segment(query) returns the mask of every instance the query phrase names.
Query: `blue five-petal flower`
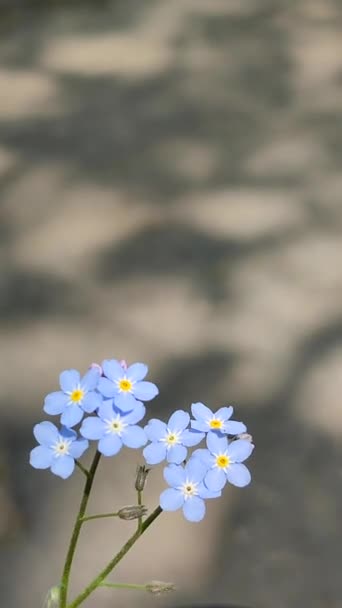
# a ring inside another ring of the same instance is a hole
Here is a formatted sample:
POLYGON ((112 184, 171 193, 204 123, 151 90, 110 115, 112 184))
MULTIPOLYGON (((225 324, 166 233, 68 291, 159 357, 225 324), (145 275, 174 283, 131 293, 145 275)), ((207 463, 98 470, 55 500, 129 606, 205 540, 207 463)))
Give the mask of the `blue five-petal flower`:
POLYGON ((98 389, 105 398, 110 398, 114 400, 114 404, 123 411, 129 411, 133 409, 137 401, 148 401, 154 398, 159 392, 157 386, 151 382, 143 381, 148 372, 148 368, 145 364, 139 363, 134 363, 127 368, 122 362, 113 359, 102 361, 102 367, 104 376, 99 381, 98 389))
POLYGON ((202 437, 200 433, 186 429, 190 421, 190 417, 188 413, 182 410, 177 410, 170 418, 167 424, 157 419, 151 419, 145 427, 146 434, 151 443, 143 449, 143 454, 147 463, 153 465, 159 463, 166 458, 169 463, 179 464, 185 460, 187 456, 187 448, 196 445, 201 441, 202 437))
POLYGON ((223 434, 235 435, 246 432, 246 426, 241 422, 229 420, 233 413, 233 406, 226 407, 222 407, 215 412, 211 411, 205 404, 198 402, 200 403, 192 403, 191 410, 195 420, 191 420, 191 428, 202 433, 201 438, 204 438, 204 433, 212 431, 213 432, 217 432, 223 434))

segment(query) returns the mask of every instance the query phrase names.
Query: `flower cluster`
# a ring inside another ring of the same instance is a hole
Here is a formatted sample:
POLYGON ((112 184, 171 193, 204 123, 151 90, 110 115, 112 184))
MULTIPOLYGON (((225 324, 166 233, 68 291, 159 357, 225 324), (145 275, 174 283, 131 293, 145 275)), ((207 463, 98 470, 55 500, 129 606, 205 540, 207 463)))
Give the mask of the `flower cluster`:
POLYGON ((186 520, 199 522, 205 515, 205 499, 220 497, 227 482, 239 487, 249 485, 251 478, 249 471, 243 463, 251 454, 254 447, 243 423, 231 419, 233 414, 233 407, 221 407, 215 413, 202 403, 194 403, 191 407, 192 419, 186 411, 176 410, 166 423, 154 417, 143 427, 139 425, 146 413, 144 402, 152 400, 159 392, 156 385, 144 380, 149 370, 145 364, 137 363, 127 366, 126 361, 104 360, 101 365, 93 364, 83 377, 75 370, 63 371, 60 376, 60 391, 50 393, 45 399, 43 411, 51 415, 60 415, 60 429, 50 422, 44 421, 34 427, 34 435, 39 445, 31 451, 30 462, 33 467, 40 469, 50 468, 53 473, 65 479, 71 475, 75 467, 75 462, 88 448, 90 440, 98 441, 97 450, 106 457, 115 456, 123 446, 135 449, 144 447, 143 454, 148 465, 155 465, 164 461, 168 463, 164 470, 164 477, 169 487, 160 495, 160 507, 167 512, 182 508, 186 520), (199 445, 205 439, 206 448, 197 448, 189 455, 189 449, 199 445), (80 424, 78 432, 73 428, 80 424))

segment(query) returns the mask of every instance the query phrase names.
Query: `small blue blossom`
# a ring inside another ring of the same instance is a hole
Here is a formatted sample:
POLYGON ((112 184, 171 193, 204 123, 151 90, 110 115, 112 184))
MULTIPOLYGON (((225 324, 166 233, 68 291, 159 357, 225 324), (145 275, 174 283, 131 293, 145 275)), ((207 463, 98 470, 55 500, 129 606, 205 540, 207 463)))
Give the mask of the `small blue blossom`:
POLYGON ((198 449, 193 454, 193 458, 200 460, 203 464, 207 466, 207 472, 204 478, 204 482, 210 491, 220 491, 225 485, 227 481, 233 485, 240 487, 247 486, 251 480, 251 476, 249 470, 242 462, 246 460, 253 452, 254 446, 249 440, 245 439, 234 440, 229 442, 226 436, 220 436, 213 432, 209 432, 207 436, 207 445, 208 449, 198 449))
POLYGON ((48 394, 45 399, 43 411, 51 415, 56 415, 61 414, 61 423, 67 427, 71 428, 80 422, 85 412, 90 413, 94 412, 102 402, 102 397, 96 390, 100 376, 99 372, 94 369, 90 369, 81 379, 80 374, 77 370, 72 369, 61 372, 60 376, 60 385, 62 390, 48 394))
POLYGON ((191 407, 192 414, 196 420, 191 420, 191 428, 202 433, 201 438, 203 438, 205 433, 211 431, 223 434, 235 435, 246 432, 246 426, 241 422, 229 420, 233 413, 233 406, 226 407, 222 407, 215 412, 211 411, 207 406, 200 402, 198 403, 193 403, 191 407))
POLYGON ((68 478, 73 472, 75 467, 75 459, 80 458, 88 447, 89 443, 86 439, 78 439, 76 432, 63 426, 60 430, 53 424, 47 420, 34 426, 33 432, 36 439, 40 445, 34 448, 30 453, 30 464, 37 469, 45 469, 50 468, 52 473, 64 479, 68 478))
POLYGON ((187 456, 187 447, 196 445, 200 442, 202 438, 200 433, 186 429, 189 424, 190 418, 189 414, 182 410, 177 410, 170 418, 167 424, 157 419, 151 419, 145 427, 145 431, 148 438, 152 443, 144 448, 143 454, 148 464, 152 465, 159 463, 166 458, 169 463, 179 464, 185 460, 187 456))
POLYGON ((119 408, 114 405, 112 400, 108 400, 103 402, 98 411, 98 416, 88 417, 83 420, 80 430, 81 435, 88 439, 99 440, 98 449, 104 456, 112 456, 118 453, 124 445, 131 448, 139 448, 145 445, 148 440, 144 431, 140 426, 136 425, 145 415, 145 408, 142 403, 136 402, 134 409, 129 412, 122 412, 119 408))
POLYGON ((181 465, 172 464, 164 469, 164 477, 166 481, 171 487, 163 491, 160 497, 160 506, 165 511, 175 511, 182 508, 184 516, 188 521, 197 522, 202 520, 205 515, 205 504, 204 499, 220 497, 221 492, 214 492, 205 487, 203 480, 208 470, 206 465, 198 458, 191 458, 185 466, 181 465))
POLYGON ((100 378, 98 389, 105 398, 112 398, 115 405, 123 411, 129 411, 133 409, 137 401, 148 401, 154 398, 159 392, 157 386, 151 382, 143 381, 148 371, 148 367, 142 363, 135 363, 127 367, 126 361, 120 361, 113 359, 103 361, 102 368, 104 376, 100 378))

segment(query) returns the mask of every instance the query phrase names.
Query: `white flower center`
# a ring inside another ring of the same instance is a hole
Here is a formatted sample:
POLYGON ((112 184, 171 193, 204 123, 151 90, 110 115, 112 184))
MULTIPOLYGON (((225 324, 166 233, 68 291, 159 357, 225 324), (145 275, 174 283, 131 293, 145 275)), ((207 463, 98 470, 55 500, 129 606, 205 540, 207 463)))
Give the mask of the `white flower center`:
POLYGON ((185 500, 187 500, 198 494, 198 482, 194 482, 190 480, 187 478, 186 480, 179 489, 180 489, 183 494, 185 500))
POLYGON ((128 426, 128 424, 123 422, 119 414, 117 416, 111 419, 108 419, 104 420, 104 421, 106 425, 106 433, 109 434, 116 434, 120 436, 121 436, 123 429, 128 426))
POLYGON ((51 447, 53 451, 55 456, 58 457, 69 455, 70 451, 70 447, 72 443, 72 439, 66 439, 60 436, 59 436, 58 440, 51 447))
POLYGON ((159 441, 161 441, 165 443, 167 448, 169 448, 173 446, 181 443, 180 437, 181 435, 181 431, 173 431, 169 429, 167 429, 165 436, 159 441))

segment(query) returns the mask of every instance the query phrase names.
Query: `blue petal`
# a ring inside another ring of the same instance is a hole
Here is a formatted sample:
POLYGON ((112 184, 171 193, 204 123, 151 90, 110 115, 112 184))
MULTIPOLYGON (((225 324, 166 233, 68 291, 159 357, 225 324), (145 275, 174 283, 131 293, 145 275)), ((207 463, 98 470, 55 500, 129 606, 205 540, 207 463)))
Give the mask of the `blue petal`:
POLYGON ((80 428, 80 434, 87 439, 98 440, 102 438, 104 434, 106 429, 105 425, 102 420, 97 417, 89 417, 84 419, 80 428))
POLYGON ((152 465, 157 464, 161 462, 165 459, 166 455, 166 445, 163 443, 155 443, 153 442, 145 447, 143 451, 144 458, 148 464, 152 465))
POLYGON ((202 432, 208 432, 209 425, 208 422, 205 422, 201 420, 191 420, 191 428, 197 431, 202 432))
POLYGON ((192 454, 191 458, 199 458, 204 465, 206 465, 207 469, 212 467, 212 466, 215 462, 215 458, 213 457, 208 449, 200 449, 202 448, 195 450, 192 454))
POLYGON ((70 450, 70 455, 75 459, 80 458, 87 449, 89 446, 89 442, 85 439, 80 439, 75 441, 70 445, 69 452, 70 450))
POLYGON ((250 473, 248 469, 245 465, 241 464, 231 464, 228 468, 226 473, 228 481, 232 484, 238 487, 242 487, 246 486, 250 483, 251 479, 250 473))
POLYGON ((65 393, 70 393, 79 385, 80 381, 80 374, 77 370, 72 369, 64 371, 60 374, 59 381, 60 379, 60 385, 62 389, 65 393))
POLYGON ((199 444, 205 436, 205 433, 204 433, 192 429, 186 430, 182 433, 182 444, 188 447, 192 447, 199 444))
POLYGON ((150 441, 158 441, 166 435, 167 431, 167 427, 165 423, 157 419, 151 419, 145 427, 145 431, 147 436, 150 441))
POLYGON ((61 456, 53 459, 51 467, 51 471, 56 475, 64 479, 68 478, 74 471, 75 465, 74 459, 70 456, 66 455, 67 456, 61 456))
POLYGON ((114 404, 124 412, 132 411, 135 408, 137 401, 131 393, 126 392, 122 392, 114 396, 114 404))
POLYGON ((183 509, 183 513, 185 517, 188 521, 195 522, 199 522, 204 518, 206 510, 205 503, 200 497, 196 496, 190 498, 184 502, 183 509))
POLYGON ((31 466, 37 469, 46 469, 50 467, 53 458, 53 454, 51 450, 44 446, 36 446, 30 453, 30 462, 31 466))
POLYGON ((113 406, 113 400, 109 399, 102 402, 102 403, 99 407, 98 414, 100 418, 104 420, 113 418, 114 414, 115 414, 113 406))
POLYGON ((159 392, 159 390, 155 384, 148 382, 142 381, 144 382, 137 382, 134 386, 134 396, 138 399, 144 401, 148 401, 154 398, 159 392))
POLYGON ((192 481, 197 482, 201 482, 204 478, 207 471, 207 467, 200 459, 195 457, 191 457, 187 464, 185 468, 186 474, 192 481))
POLYGON ((227 453, 232 462, 242 462, 248 458, 251 454, 253 452, 254 446, 252 443, 247 440, 240 439, 238 440, 232 441, 229 445, 227 453))
POLYGON ((59 433, 62 437, 73 441, 77 438, 77 434, 76 431, 72 429, 65 426, 62 426, 60 431, 59 433))
POLYGON ((137 400, 133 410, 130 412, 124 415, 124 421, 130 424, 134 424, 141 421, 144 417, 146 412, 146 408, 145 407, 141 402, 138 401, 137 400))
POLYGON ((89 391, 93 391, 97 387, 100 377, 101 377, 98 369, 92 368, 84 375, 80 383, 82 388, 83 389, 88 392, 89 391))
POLYGON ((204 482, 208 489, 216 492, 221 490, 225 485, 227 480, 226 475, 223 470, 217 467, 214 467, 208 471, 205 477, 204 482))
POLYGON ((59 435, 57 427, 52 423, 48 421, 43 422, 35 425, 33 431, 34 436, 39 443, 44 446, 50 446, 55 443, 58 439, 58 435, 59 435))
POLYGON ((194 417, 198 420, 205 421, 208 419, 212 418, 213 414, 213 412, 206 406, 203 403, 199 402, 197 403, 193 403, 191 406, 191 411, 194 417))
POLYGON ((124 372, 123 368, 120 364, 119 361, 113 359, 111 360, 104 360, 102 363, 102 368, 105 375, 108 378, 114 382, 123 376, 125 372, 124 372))
POLYGON ((69 399, 67 395, 65 395, 62 391, 59 391, 48 394, 45 398, 43 410, 47 413, 53 415, 61 414, 65 408, 67 404, 69 399))
POLYGON ((107 435, 100 440, 98 446, 98 450, 105 456, 112 456, 118 453, 122 446, 122 441, 118 435, 110 434, 112 435, 107 435))
POLYGON ((82 420, 84 413, 80 406, 73 404, 74 405, 67 406, 61 416, 61 423, 66 426, 71 428, 77 424, 82 420))
POLYGON ((175 431, 184 430, 188 426, 190 419, 190 417, 188 413, 182 410, 176 410, 171 416, 169 420, 167 425, 170 430, 175 431))
POLYGON ((173 464, 164 468, 164 472, 163 473, 165 481, 172 487, 176 488, 182 486, 186 479, 185 471, 183 466, 173 464))
POLYGON ((173 488, 169 488, 164 490, 160 496, 160 504, 161 508, 165 511, 175 511, 181 507, 184 502, 184 498, 183 494, 179 491, 173 488))
POLYGON ((224 431, 228 434, 232 435, 236 435, 247 431, 247 427, 242 422, 234 421, 227 421, 224 426, 224 431))
POLYGON ((135 381, 135 382, 140 381, 144 379, 148 372, 148 368, 145 364, 141 363, 134 363, 127 368, 126 374, 129 379, 135 381))
POLYGON ((198 487, 198 495, 203 499, 208 499, 217 498, 222 496, 222 491, 212 491, 207 488, 204 483, 200 483, 198 487))
POLYGON ((207 441, 206 439, 208 449, 213 453, 221 453, 226 451, 228 446, 228 441, 226 437, 215 432, 209 432, 207 435, 207 441))
POLYGON ((147 438, 143 428, 137 425, 133 425, 125 428, 122 434, 122 441, 127 447, 134 448, 139 448, 143 446, 147 443, 147 438))
POLYGON ((214 417, 220 419, 224 421, 228 420, 232 415, 233 413, 233 407, 231 406, 227 407, 221 407, 214 415, 214 417))
POLYGON ((117 394, 118 390, 111 380, 106 379, 108 378, 101 377, 99 380, 97 389, 103 396, 107 398, 111 398, 115 395, 117 394))
POLYGON ((187 448, 181 445, 175 445, 170 447, 167 451, 167 460, 169 463, 180 464, 185 461, 187 454, 187 448))
POLYGON ((102 402, 102 398, 100 394, 94 391, 89 391, 84 397, 81 404, 82 408, 85 412, 90 413, 94 412, 101 404, 102 402))

